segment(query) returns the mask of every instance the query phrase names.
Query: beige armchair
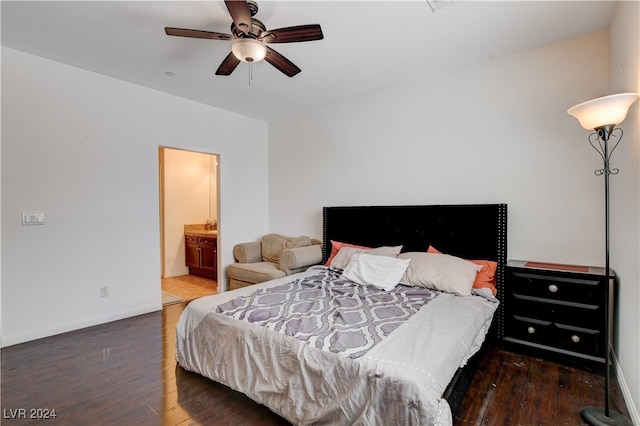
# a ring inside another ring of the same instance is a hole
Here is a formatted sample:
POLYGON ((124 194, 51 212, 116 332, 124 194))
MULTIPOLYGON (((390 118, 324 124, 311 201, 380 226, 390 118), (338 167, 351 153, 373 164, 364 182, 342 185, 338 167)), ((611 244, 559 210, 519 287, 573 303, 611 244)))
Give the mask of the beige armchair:
POLYGON ((236 244, 233 250, 234 257, 237 262, 228 266, 227 271, 229 278, 229 286, 231 290, 282 277, 306 270, 310 266, 321 263, 322 257, 321 241, 304 236, 295 238, 283 236, 278 234, 269 234, 262 237, 261 241, 236 244))

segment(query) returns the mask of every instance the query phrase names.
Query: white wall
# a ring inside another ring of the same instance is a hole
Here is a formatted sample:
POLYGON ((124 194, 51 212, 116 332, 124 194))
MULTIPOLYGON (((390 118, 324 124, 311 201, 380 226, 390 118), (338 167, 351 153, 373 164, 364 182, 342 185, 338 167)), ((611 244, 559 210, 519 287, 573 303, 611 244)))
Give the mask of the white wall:
POLYGON ((591 180, 599 159, 585 145, 585 138, 576 121, 565 113, 567 108, 591 94, 585 88, 599 93, 608 91, 609 71, 607 61, 593 61, 594 54, 608 56, 608 32, 603 31, 486 62, 441 77, 435 81, 412 81, 403 89, 384 92, 297 116, 289 120, 270 124, 270 227, 272 232, 321 236, 321 206, 326 205, 493 203, 508 203, 508 254, 510 258, 568 263, 601 264, 603 242, 600 186, 591 180), (294 195, 297 203, 289 203, 294 195))
POLYGON ((218 183, 210 176, 217 171, 211 168, 215 161, 214 155, 182 150, 164 148, 164 185, 163 204, 164 222, 163 227, 164 249, 164 268, 162 276, 166 278, 184 275, 189 273, 185 260, 184 225, 189 224, 203 224, 211 218, 217 217, 216 213, 210 215, 211 203, 210 198, 216 198, 216 191, 211 192, 211 185, 218 183))
POLYGON ((159 192, 158 147, 165 146, 219 153, 221 159, 220 184, 221 259, 222 268, 233 261, 232 248, 235 243, 256 239, 268 231, 267 140, 267 123, 244 117, 3 47, 2 53, 2 336, 4 346, 82 327, 159 309, 161 305, 160 284, 159 192), (20 212, 44 212, 47 225, 26 227, 20 225, 20 212), (100 298, 100 286, 110 286, 110 297, 100 298), (244 138, 237 138, 237 129, 242 129, 244 138))
MULTIPOLYGON (((624 131, 624 137, 612 157, 612 166, 620 169, 620 174, 611 177, 611 263, 618 277, 617 318, 617 356, 622 375, 625 398, 634 402, 630 405, 632 418, 636 425, 640 424, 640 321, 640 226, 640 102, 636 102, 630 110, 626 120, 620 126, 624 131)), ((610 34, 610 66, 611 82, 610 93, 633 92, 640 93, 640 2, 618 2, 611 25, 610 34)))

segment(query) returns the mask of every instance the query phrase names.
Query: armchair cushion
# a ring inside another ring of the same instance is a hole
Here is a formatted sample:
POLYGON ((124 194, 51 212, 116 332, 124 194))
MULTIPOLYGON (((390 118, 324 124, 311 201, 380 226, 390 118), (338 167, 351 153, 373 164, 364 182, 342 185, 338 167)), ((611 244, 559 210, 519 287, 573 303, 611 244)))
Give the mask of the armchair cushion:
POLYGON ((310 246, 311 242, 310 238, 306 236, 302 236, 295 238, 287 237, 277 234, 267 234, 261 238, 262 261, 278 263, 282 252, 286 249, 310 246))
POLYGON ((286 276, 286 273, 278 268, 278 265, 272 262, 258 262, 245 264, 239 263, 228 265, 228 276, 233 280, 250 284, 254 284, 286 276))
POLYGON ((320 244, 313 244, 306 246, 287 249, 282 252, 279 262, 279 269, 283 271, 288 275, 301 271, 312 265, 321 263, 322 257, 322 250, 320 244))
POLYGON ((233 255, 237 262, 242 263, 249 263, 262 262, 261 242, 248 242, 246 243, 241 243, 236 245, 233 250, 233 255))

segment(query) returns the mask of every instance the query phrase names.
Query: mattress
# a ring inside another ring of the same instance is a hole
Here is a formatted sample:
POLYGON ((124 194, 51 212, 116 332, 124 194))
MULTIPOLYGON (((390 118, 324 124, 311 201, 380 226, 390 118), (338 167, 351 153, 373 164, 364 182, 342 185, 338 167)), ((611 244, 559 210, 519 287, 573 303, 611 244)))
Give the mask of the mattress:
POLYGON ((221 307, 259 291, 306 279, 328 268, 316 266, 304 272, 264 283, 198 299, 188 304, 177 325, 176 358, 180 366, 240 391, 295 424, 367 425, 380 424, 452 425, 452 415, 448 404, 442 395, 458 368, 463 367, 483 343, 499 301, 489 295, 458 296, 441 292, 422 306, 404 322, 358 357, 317 347, 309 342, 248 321, 240 320, 221 311, 221 307))

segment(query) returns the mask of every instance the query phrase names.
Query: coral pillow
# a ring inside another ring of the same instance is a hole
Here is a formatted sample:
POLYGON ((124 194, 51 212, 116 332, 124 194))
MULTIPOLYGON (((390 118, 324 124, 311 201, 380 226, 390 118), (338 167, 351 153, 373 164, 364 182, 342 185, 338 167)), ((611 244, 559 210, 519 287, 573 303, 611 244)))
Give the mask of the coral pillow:
MULTIPOLYGON (((469 261, 483 267, 477 273, 475 280, 473 284, 473 288, 489 288, 494 296, 497 294, 496 283, 496 278, 497 262, 486 260, 469 260, 469 261)), ((441 254, 441 252, 432 246, 429 246, 427 253, 441 254)))
POLYGON ((370 249, 370 247, 361 246, 330 240, 331 244, 331 253, 324 266, 330 266, 331 262, 338 252, 342 247, 349 247, 361 249, 370 249))

